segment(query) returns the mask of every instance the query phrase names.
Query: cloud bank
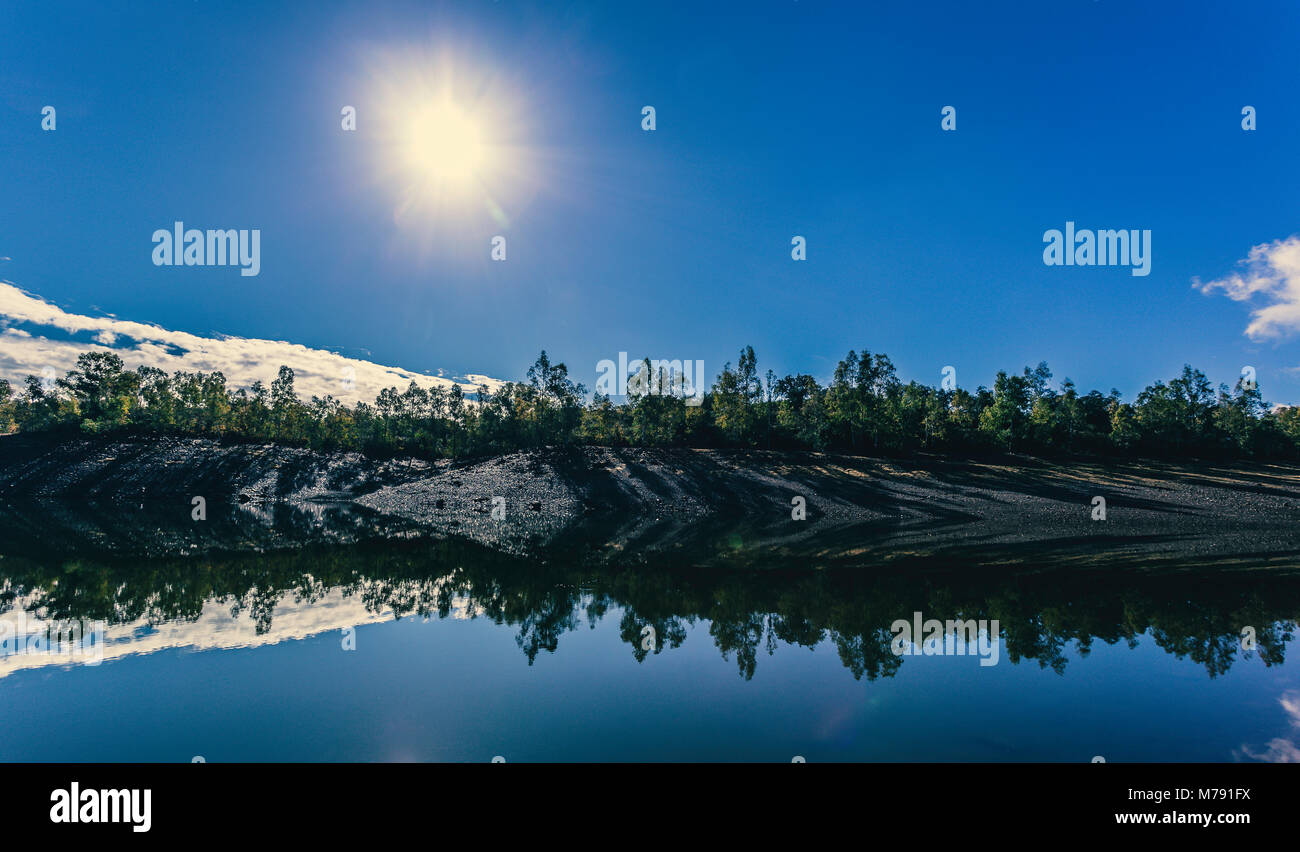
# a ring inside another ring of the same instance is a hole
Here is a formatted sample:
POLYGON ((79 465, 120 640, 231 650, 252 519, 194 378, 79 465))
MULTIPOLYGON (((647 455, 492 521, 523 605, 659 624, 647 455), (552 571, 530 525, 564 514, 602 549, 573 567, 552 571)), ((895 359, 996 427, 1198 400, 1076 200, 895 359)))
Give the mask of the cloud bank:
POLYGON ((1268 303, 1252 309, 1252 319, 1244 333, 1253 340, 1278 339, 1300 332, 1300 234, 1285 239, 1253 247, 1246 258, 1237 262, 1245 270, 1206 283, 1193 278, 1193 285, 1206 295, 1220 289, 1234 301, 1247 302, 1257 297, 1268 303))
POLYGON ((74 366, 77 356, 87 351, 116 351, 130 370, 144 364, 170 372, 222 372, 231 388, 246 387, 259 380, 269 384, 283 364, 294 370, 296 390, 302 399, 330 395, 344 402, 372 401, 382 389, 395 386, 402 390, 412 381, 423 388, 448 388, 458 384, 468 393, 476 392, 481 383, 495 391, 503 381, 472 373, 455 379, 423 374, 288 342, 227 336, 205 337, 108 316, 98 317, 70 313, 8 282, 0 280, 0 377, 17 384, 27 375, 41 376, 48 366, 60 376, 74 366))

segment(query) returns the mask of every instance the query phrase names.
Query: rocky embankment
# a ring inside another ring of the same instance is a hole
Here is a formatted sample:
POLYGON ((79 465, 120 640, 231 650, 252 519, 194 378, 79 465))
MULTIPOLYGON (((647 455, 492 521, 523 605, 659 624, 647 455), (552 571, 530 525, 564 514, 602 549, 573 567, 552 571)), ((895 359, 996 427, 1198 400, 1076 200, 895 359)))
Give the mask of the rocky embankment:
POLYGON ((227 445, 206 439, 158 438, 52 440, 48 435, 0 436, 0 553, 95 552, 128 556, 276 549, 394 537, 460 537, 498 551, 544 559, 820 567, 931 560, 978 563, 1209 564, 1252 567, 1300 565, 1300 468, 1288 465, 1061 464, 1026 458, 960 462, 930 457, 899 461, 809 453, 668 449, 561 448, 523 452, 472 462, 370 459, 356 454, 325 454, 281 446, 227 445), (1106 520, 1094 520, 1093 497, 1106 499, 1106 520), (798 497, 806 507, 805 519, 791 518, 798 497), (196 519, 196 497, 203 498, 203 518, 196 519))

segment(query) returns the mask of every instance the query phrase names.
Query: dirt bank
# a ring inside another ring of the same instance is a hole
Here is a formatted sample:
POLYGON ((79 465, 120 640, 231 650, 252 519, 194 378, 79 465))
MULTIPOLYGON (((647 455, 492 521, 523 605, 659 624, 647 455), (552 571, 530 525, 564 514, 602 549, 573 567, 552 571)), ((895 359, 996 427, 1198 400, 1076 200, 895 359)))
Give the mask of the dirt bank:
POLYGON ((279 446, 229 445, 202 439, 51 440, 45 436, 0 437, 0 532, 10 548, 89 547, 110 552, 154 554, 278 548, 398 536, 460 537, 509 553, 556 559, 792 564, 820 567, 927 559, 979 562, 1051 561, 1151 563, 1170 560, 1250 566, 1300 562, 1300 467, 1278 465, 1244 465, 1053 463, 1026 458, 973 462, 926 458, 898 461, 819 454, 746 451, 567 448, 523 452, 477 462, 374 460, 355 454, 324 454, 279 446), (1092 500, 1106 499, 1106 520, 1093 520, 1092 500), (195 496, 205 498, 206 519, 192 519, 195 496), (806 519, 791 519, 794 498, 804 498, 806 519))

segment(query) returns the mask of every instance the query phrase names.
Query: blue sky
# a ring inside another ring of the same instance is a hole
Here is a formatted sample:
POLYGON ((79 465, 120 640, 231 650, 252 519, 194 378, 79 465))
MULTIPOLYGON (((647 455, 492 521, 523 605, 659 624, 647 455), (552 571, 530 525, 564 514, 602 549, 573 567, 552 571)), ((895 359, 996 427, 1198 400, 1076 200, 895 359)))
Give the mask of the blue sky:
POLYGON ((1250 363, 1270 402, 1300 402, 1300 321, 1275 323, 1266 335, 1247 336, 1252 309, 1300 299, 1300 271, 1287 266, 1241 301, 1192 287, 1234 273, 1253 247, 1300 235, 1298 12, 1293 3, 1165 3, 1070 0, 1048 3, 526 3, 104 3, 15 2, 0 8, 0 258, 0 278, 75 315, 116 317, 181 333, 291 342, 413 370, 519 378, 543 347, 591 389, 599 360, 619 355, 703 360, 710 375, 752 343, 761 368, 827 377, 849 348, 888 352, 904 377, 938 385, 942 366, 955 365, 960 386, 990 385, 996 371, 1044 361, 1085 388, 1120 389, 1126 397, 1191 363, 1229 384, 1250 363), (374 58, 395 53, 450 62, 507 116, 518 172, 494 188, 508 225, 471 201, 414 230, 395 221, 396 193, 375 175, 387 152, 375 129, 374 58), (150 234, 180 218, 190 227, 261 229, 261 275, 244 278, 233 268, 154 266, 150 234), (1042 234, 1069 221, 1081 227, 1150 229, 1152 273, 1143 279, 1120 267, 1045 267, 1042 234), (489 241, 506 235, 508 260, 490 261, 489 241), (341 106, 357 107, 357 132, 340 129, 341 106), (808 260, 790 259, 792 236, 807 237, 808 260), (957 131, 939 129, 944 105, 957 107, 957 131), (57 107, 57 129, 41 130, 41 106, 57 107), (1242 106, 1256 107, 1258 130, 1241 130, 1242 106), (641 106, 656 107, 657 129, 641 130, 641 106))

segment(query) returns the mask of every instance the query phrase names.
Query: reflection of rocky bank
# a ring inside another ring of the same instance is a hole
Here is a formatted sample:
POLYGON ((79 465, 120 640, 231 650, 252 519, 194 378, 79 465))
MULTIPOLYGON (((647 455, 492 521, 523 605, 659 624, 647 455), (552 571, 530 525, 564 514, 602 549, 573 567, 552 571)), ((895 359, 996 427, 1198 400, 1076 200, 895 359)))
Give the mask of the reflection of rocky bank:
POLYGON ((8 552, 48 552, 52 548, 154 555, 276 549, 381 538, 458 537, 504 552, 598 563, 661 558, 700 565, 744 562, 818 567, 936 559, 991 563, 1037 560, 1144 565, 1169 560, 1248 565, 1300 563, 1300 468, 1278 465, 1057 464, 1026 458, 974 463, 927 458, 900 462, 809 453, 573 448, 517 453, 475 462, 384 460, 276 446, 223 444, 205 439, 164 438, 117 440, 18 435, 0 437, 0 529, 8 552), (1107 500, 1107 519, 1093 520, 1092 500, 1099 495, 1107 500), (806 502, 806 519, 791 519, 795 497, 806 502), (205 519, 193 520, 194 497, 204 497, 205 519))

